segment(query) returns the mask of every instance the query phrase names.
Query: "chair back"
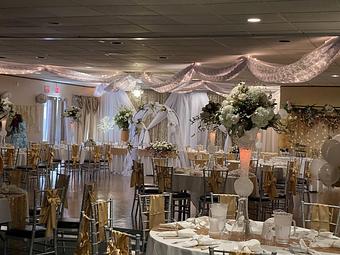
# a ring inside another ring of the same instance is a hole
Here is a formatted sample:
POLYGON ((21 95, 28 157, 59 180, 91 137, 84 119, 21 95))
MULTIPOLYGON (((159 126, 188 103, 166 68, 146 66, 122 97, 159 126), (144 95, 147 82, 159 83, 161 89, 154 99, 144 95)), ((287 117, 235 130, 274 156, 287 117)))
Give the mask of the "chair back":
POLYGON ((152 195, 138 195, 140 219, 139 218, 141 229, 143 232, 143 244, 147 240, 148 234, 151 229, 155 227, 161 223, 168 223, 172 221, 172 193, 162 193, 164 194, 152 195))
POLYGON ((141 254, 142 247, 141 246, 141 238, 140 234, 131 234, 120 231, 113 228, 106 228, 105 234, 106 233, 107 250, 109 254, 115 254, 120 252, 120 254, 133 255, 131 254, 137 255, 141 254))
POLYGON ((70 179, 70 175, 62 174, 57 173, 55 188, 56 189, 62 189, 63 191, 63 193, 59 195, 62 202, 61 215, 59 216, 63 217, 64 209, 67 208, 68 208, 67 195, 68 190, 69 186, 70 179))
POLYGON ((238 162, 231 162, 227 161, 227 165, 228 171, 232 171, 236 170, 240 168, 240 163, 238 162))
POLYGON ((155 180, 156 180, 155 184, 157 184, 159 188, 160 192, 172 192, 172 179, 174 171, 173 167, 164 166, 160 166, 156 165, 155 168, 155 180))
POLYGON ((19 152, 19 149, 15 149, 14 147, 12 148, 1 148, 1 154, 3 159, 4 169, 15 169, 16 165, 17 165, 17 161, 19 152))
POLYGON ((227 204, 227 219, 236 219, 237 209, 237 205, 239 196, 234 194, 217 194, 211 193, 211 203, 220 203, 227 204))
POLYGON ((302 219, 303 227, 313 229, 319 231, 332 231, 334 235, 338 236, 340 235, 339 231, 340 223, 340 206, 331 205, 325 204, 313 203, 309 203, 302 201, 302 219))
POLYGON ((204 190, 204 194, 210 193, 211 192, 219 194, 221 194, 225 193, 227 179, 228 177, 228 170, 223 170, 203 169, 203 174, 204 190))
POLYGON ((130 187, 139 189, 144 186, 144 168, 143 163, 139 162, 141 161, 133 160, 132 172, 131 174, 130 183, 130 187))

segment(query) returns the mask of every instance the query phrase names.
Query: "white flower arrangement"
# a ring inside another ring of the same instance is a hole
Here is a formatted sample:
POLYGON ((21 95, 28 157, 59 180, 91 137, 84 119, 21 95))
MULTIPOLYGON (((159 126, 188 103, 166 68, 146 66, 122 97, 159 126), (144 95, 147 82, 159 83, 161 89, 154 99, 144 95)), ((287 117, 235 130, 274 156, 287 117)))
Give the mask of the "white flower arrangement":
POLYGON ((176 148, 178 148, 174 145, 165 141, 156 141, 158 142, 150 143, 149 149, 153 150, 157 152, 169 152, 176 151, 176 148))
POLYGON ((129 128, 129 124, 131 121, 133 115, 133 111, 131 109, 124 107, 123 108, 122 107, 116 115, 115 114, 114 120, 117 126, 121 129, 127 129, 129 128))
POLYGON ((274 108, 276 104, 270 93, 258 87, 247 87, 243 81, 235 87, 222 103, 220 119, 222 123, 227 129, 230 135, 234 138, 240 138, 248 131, 254 128, 265 129, 269 127, 275 128, 279 125, 280 116, 274 113, 274 108))
POLYGON ((71 106, 71 107, 65 110, 63 114, 64 117, 69 118, 70 118, 75 121, 79 121, 81 116, 81 112, 80 108, 79 108, 75 106, 71 106))
POLYGON ((12 111, 13 107, 13 103, 6 97, 7 98, 1 98, 0 101, 0 117, 4 117, 5 116, 11 111, 12 111))

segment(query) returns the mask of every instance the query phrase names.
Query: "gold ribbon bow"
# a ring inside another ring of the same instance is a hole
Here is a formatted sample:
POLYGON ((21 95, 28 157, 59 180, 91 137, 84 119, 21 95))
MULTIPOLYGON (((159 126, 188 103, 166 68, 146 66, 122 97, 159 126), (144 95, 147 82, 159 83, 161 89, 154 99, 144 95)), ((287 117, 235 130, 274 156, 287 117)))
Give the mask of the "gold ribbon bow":
POLYGON ((149 228, 151 229, 160 225, 161 223, 165 223, 165 219, 164 202, 164 197, 161 195, 154 195, 150 196, 149 216, 149 228))
POLYGON ((111 240, 108 241, 107 248, 107 254, 110 255, 129 255, 129 236, 124 233, 118 231, 114 231, 114 229, 111 233, 111 240))
POLYGON ((32 167, 32 169, 36 169, 39 162, 39 157, 40 159, 39 152, 39 151, 37 147, 33 147, 29 152, 29 154, 28 165, 32 167))
POLYGON ((100 161, 101 157, 100 146, 95 146, 94 149, 94 153, 93 158, 95 163, 101 162, 100 161))
POLYGON ((84 214, 81 220, 81 223, 79 231, 79 237, 78 235, 77 245, 75 250, 74 255, 90 255, 91 253, 91 248, 89 232, 89 226, 90 222, 89 218, 85 215, 84 214))
POLYGON ((272 171, 265 171, 264 174, 264 190, 268 195, 271 200, 273 200, 277 197, 277 193, 276 184, 277 180, 275 176, 274 176, 272 171))
POLYGON ((41 215, 40 222, 38 223, 45 224, 46 224, 46 236, 48 237, 52 235, 53 234, 53 230, 56 228, 57 224, 57 207, 62 203, 58 194, 58 190, 46 190, 45 195, 42 206, 41 211, 41 215))
POLYGON ((305 172, 304 172, 305 174, 305 178, 309 181, 311 178, 311 173, 310 164, 312 164, 308 161, 306 161, 305 164, 305 172))
POLYGON ((319 204, 317 205, 312 205, 311 208, 311 228, 315 230, 321 231, 329 231, 330 229, 330 216, 329 207, 319 204))
POLYGON ((211 171, 211 174, 208 179, 208 184, 210 188, 213 193, 220 193, 221 191, 221 186, 223 182, 223 178, 220 171, 214 170, 215 171, 211 171))
POLYGON ((237 203, 237 198, 236 196, 232 196, 227 194, 220 194, 219 197, 219 202, 228 205, 227 216, 228 219, 235 219, 236 215, 237 203))
POLYGON ((60 191, 62 191, 59 189, 63 189, 65 193, 64 196, 65 196, 64 207, 64 208, 68 208, 67 192, 68 186, 68 176, 64 174, 60 174, 56 184, 55 186, 57 190, 58 188, 58 195, 60 196, 62 195, 60 191))

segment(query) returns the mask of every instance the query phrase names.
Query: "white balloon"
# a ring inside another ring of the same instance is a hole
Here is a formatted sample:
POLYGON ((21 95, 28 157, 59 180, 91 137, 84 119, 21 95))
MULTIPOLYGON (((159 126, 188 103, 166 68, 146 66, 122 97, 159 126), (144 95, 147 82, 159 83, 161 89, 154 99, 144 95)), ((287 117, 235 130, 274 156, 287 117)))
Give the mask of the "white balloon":
POLYGON ((322 146, 321 151, 322 155, 327 162, 334 166, 340 166, 340 142, 336 141, 338 140, 331 139, 326 141, 325 142, 322 146))
POLYGON ((319 178, 321 182, 325 185, 329 187, 333 184, 337 182, 339 177, 339 172, 337 168, 335 168, 328 163, 325 163, 321 168, 319 172, 319 178))
POLYGON ((336 135, 332 138, 335 140, 339 142, 340 142, 340 134, 336 135))
POLYGON ((317 176, 318 173, 322 166, 328 162, 322 159, 313 159, 310 166, 311 171, 312 175, 317 176))
POLYGON ((287 119, 288 115, 288 112, 284 109, 280 109, 278 112, 278 113, 282 119, 287 119))

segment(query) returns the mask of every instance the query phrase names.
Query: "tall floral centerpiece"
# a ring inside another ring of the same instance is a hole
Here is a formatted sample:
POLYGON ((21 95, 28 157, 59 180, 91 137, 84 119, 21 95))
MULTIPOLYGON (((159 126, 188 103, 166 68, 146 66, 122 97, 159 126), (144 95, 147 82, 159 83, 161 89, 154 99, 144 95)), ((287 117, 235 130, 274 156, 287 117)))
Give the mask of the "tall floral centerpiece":
POLYGON ((128 142, 129 138, 129 129, 128 129, 133 115, 133 111, 131 109, 124 107, 123 108, 122 107, 116 115, 115 114, 114 120, 116 124, 121 130, 121 141, 124 142, 128 142))
POLYGON ((73 130, 72 139, 72 143, 77 143, 78 141, 78 123, 80 122, 81 114, 81 109, 75 106, 72 106, 68 108, 63 112, 63 117, 70 119, 69 126, 70 124, 70 129, 73 130))
POLYGON ((242 225, 241 230, 245 236, 251 234, 248 215, 248 202, 247 198, 252 192, 254 187, 252 182, 249 178, 249 170, 252 152, 255 145, 256 135, 260 129, 266 129, 270 127, 276 128, 279 124, 280 116, 274 113, 274 108, 276 104, 270 93, 263 89, 258 87, 248 87, 242 82, 236 86, 222 103, 221 114, 220 119, 222 123, 226 128, 234 143, 238 145, 240 153, 240 168, 239 172, 240 176, 234 183, 235 192, 241 197, 239 205, 239 214, 242 221, 234 223, 242 225))

